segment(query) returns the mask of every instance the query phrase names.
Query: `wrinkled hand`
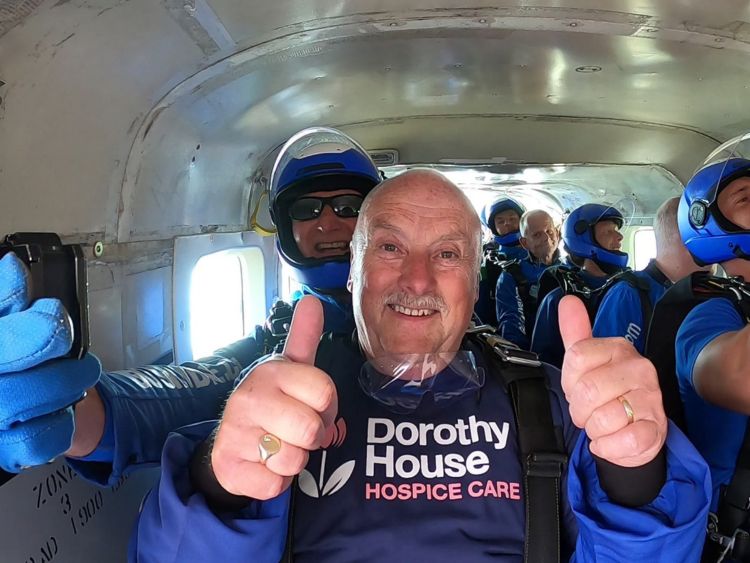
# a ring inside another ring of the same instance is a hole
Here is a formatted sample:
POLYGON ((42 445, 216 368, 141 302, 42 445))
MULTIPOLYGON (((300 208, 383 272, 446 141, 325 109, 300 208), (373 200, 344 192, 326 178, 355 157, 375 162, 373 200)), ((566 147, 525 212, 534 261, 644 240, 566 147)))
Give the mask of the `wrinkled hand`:
POLYGON ((290 486, 293 477, 301 472, 307 464, 309 451, 320 448, 326 430, 333 422, 338 409, 336 388, 329 375, 313 366, 323 327, 323 309, 316 297, 306 296, 297 304, 283 354, 272 358, 254 368, 233 393, 227 403, 212 449, 211 460, 215 476, 224 489, 234 494, 265 500, 278 496, 290 486), (262 436, 270 432, 283 442, 280 451, 269 458, 265 464, 261 464, 258 445, 262 436))
POLYGON ((584 305, 577 297, 567 296, 561 300, 559 308, 560 330, 566 350, 562 370, 562 387, 568 401, 572 421, 588 435, 592 453, 617 465, 636 468, 647 463, 656 457, 666 440, 667 422, 656 372, 651 362, 643 357, 624 338, 592 338, 591 325, 584 305), (632 407, 635 422, 630 423, 625 409, 618 397, 624 397, 632 407))

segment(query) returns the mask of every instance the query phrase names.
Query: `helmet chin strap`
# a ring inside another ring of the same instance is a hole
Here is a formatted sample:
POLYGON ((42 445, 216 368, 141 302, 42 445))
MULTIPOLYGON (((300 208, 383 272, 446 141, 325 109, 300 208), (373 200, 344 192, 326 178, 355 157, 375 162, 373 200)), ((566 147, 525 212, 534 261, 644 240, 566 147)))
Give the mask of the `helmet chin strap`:
POLYGON ((741 245, 736 245, 733 250, 733 254, 738 258, 746 260, 750 260, 750 254, 744 252, 740 246, 741 245))
POLYGON ((616 274, 620 272, 625 269, 625 267, 621 267, 617 265, 606 263, 598 259, 591 259, 603 272, 609 276, 616 274))

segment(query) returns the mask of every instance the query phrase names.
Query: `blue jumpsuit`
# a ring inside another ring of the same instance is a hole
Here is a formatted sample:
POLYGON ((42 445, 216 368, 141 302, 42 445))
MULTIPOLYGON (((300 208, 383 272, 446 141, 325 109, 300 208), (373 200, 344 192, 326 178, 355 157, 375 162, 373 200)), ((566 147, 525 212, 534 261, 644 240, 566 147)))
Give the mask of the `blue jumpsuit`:
POLYGON ((709 464, 713 484, 712 511, 716 511, 720 486, 728 484, 734 472, 738 454, 748 422, 748 415, 719 407, 702 399, 696 390, 693 379, 693 372, 696 360, 704 348, 717 337, 727 333, 742 330, 746 325, 733 303, 725 298, 714 298, 696 306, 685 319, 678 332, 675 342, 675 357, 680 394, 684 405, 688 436, 709 464))
POLYGON ((526 280, 527 285, 526 289, 520 288, 514 276, 506 270, 500 274, 496 288, 496 310, 499 332, 501 336, 525 350, 529 347, 538 305, 536 301, 539 280, 542 274, 548 267, 561 264, 557 254, 552 264, 546 265, 537 261, 530 255, 519 262, 521 276, 526 280))
MULTIPOLYGON (((524 486, 511 402, 501 383, 489 374, 481 391, 461 396, 446 407, 428 398, 411 414, 396 414, 368 395, 358 381, 363 358, 356 344, 338 343, 329 372, 337 386, 339 411, 335 426, 322 449, 311 453, 307 466, 299 477, 294 509, 293 550, 295 561, 494 561, 522 562, 525 528, 524 486)), ((708 505, 709 483, 706 465, 681 432, 671 425, 666 444, 668 481, 651 504, 635 510, 614 504, 601 489, 585 435, 572 425, 559 383, 559 371, 549 367, 550 395, 553 417, 560 426, 571 457, 562 492, 562 545, 564 557, 576 561, 697 561, 701 551, 708 505)), ((283 551, 287 531, 290 491, 266 502, 252 501, 238 512, 214 514, 192 486, 187 469, 195 447, 216 427, 214 421, 182 429, 168 438, 162 461, 161 480, 146 500, 131 543, 130 560, 142 563, 241 562, 278 562, 283 551)), ((477 357, 478 366, 488 370, 483 358, 477 357)))
POLYGON ((479 287, 479 297, 475 307, 475 313, 484 324, 488 324, 493 326, 497 326, 497 320, 495 302, 495 293, 500 267, 494 264, 487 264, 487 252, 493 250, 504 257, 503 260, 520 260, 528 257, 528 252, 520 244, 514 245, 498 245, 494 241, 485 246, 485 262, 482 267, 482 276, 479 287))
MULTIPOLYGON (((624 337, 633 344, 640 354, 644 353, 648 326, 646 326, 643 317, 642 300, 641 292, 626 281, 621 281, 608 290, 599 307, 593 327, 593 336, 598 337, 624 337)), ((661 272, 653 260, 643 271, 632 272, 635 276, 648 282, 651 309, 673 283, 661 272)))

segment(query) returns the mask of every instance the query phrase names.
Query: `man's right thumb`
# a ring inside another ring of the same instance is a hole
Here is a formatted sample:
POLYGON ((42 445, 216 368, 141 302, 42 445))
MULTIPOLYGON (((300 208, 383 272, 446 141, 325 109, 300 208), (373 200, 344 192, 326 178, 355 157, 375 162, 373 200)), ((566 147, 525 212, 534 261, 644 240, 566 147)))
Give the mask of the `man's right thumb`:
POLYGON ((300 300, 296 305, 289 333, 286 339, 283 355, 294 362, 313 365, 315 360, 316 352, 323 332, 324 320, 322 304, 315 296, 307 295, 300 300))

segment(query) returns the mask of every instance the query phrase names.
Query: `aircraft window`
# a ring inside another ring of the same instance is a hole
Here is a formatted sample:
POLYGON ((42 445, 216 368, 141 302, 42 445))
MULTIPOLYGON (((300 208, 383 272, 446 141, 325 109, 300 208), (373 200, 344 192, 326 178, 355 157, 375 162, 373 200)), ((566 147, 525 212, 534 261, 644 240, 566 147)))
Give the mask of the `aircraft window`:
POLYGON ((197 358, 211 354, 214 350, 237 340, 250 333, 256 324, 262 324, 265 314, 265 290, 263 254, 257 247, 222 251, 204 256, 196 263, 191 275, 190 298, 190 314, 191 342, 193 357, 197 358))
POLYGON ((649 227, 639 228, 634 234, 633 241, 634 270, 641 270, 646 267, 648 263, 651 259, 656 257, 656 249, 655 238, 653 228, 649 227))

